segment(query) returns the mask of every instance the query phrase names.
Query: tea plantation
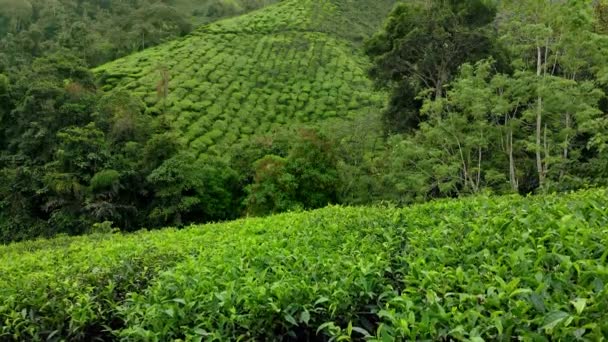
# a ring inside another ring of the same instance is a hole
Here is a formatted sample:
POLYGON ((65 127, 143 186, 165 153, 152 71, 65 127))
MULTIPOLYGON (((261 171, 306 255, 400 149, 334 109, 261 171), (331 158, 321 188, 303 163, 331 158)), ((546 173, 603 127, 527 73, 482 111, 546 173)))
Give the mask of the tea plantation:
POLYGON ((147 106, 147 112, 166 119, 181 138, 182 143, 196 153, 221 153, 221 146, 243 141, 255 134, 264 134, 281 125, 297 123, 318 123, 330 118, 350 118, 383 107, 384 95, 374 90, 366 74, 368 63, 356 42, 373 32, 393 4, 393 0, 384 0, 372 5, 367 1, 325 0, 287 0, 241 16, 204 26, 189 36, 104 65, 94 70, 104 90, 121 88, 140 96, 147 106))
POLYGON ((569 194, 533 197, 484 197, 438 202, 401 209, 332 207, 307 213, 291 213, 260 219, 245 219, 233 222, 125 235, 98 235, 27 242, 0 247, 0 340, 56 340, 203 341, 391 341, 396 340, 599 341, 608 334, 608 193, 604 190, 592 190, 569 194))

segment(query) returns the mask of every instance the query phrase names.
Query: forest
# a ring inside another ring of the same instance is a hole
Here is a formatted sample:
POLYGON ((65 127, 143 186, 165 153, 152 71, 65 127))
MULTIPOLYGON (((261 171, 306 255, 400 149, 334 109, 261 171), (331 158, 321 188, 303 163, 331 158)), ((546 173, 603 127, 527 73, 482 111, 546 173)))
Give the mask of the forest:
POLYGON ((362 205, 388 202, 400 205, 478 194, 544 194, 606 185, 608 174, 607 138, 608 8, 604 2, 484 1, 411 1, 403 2, 283 1, 270 6, 268 1, 204 1, 202 5, 184 1, 2 1, 0 18, 0 241, 7 242, 59 234, 80 234, 106 226, 123 231, 185 225, 321 207, 331 204, 362 205))

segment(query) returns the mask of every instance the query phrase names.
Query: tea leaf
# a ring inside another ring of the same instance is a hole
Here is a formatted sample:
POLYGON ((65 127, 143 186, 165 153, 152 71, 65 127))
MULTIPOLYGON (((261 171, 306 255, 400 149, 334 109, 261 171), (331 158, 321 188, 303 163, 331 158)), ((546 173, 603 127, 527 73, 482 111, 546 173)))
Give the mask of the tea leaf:
POLYGON ((555 311, 550 313, 544 318, 542 329, 546 330, 550 330, 553 329, 559 324, 568 318, 569 316, 568 314, 562 311, 555 311))
POLYGON ((585 309, 587 304, 587 300, 582 298, 578 298, 572 301, 571 302, 571 303, 575 308, 578 314, 581 314, 585 309))

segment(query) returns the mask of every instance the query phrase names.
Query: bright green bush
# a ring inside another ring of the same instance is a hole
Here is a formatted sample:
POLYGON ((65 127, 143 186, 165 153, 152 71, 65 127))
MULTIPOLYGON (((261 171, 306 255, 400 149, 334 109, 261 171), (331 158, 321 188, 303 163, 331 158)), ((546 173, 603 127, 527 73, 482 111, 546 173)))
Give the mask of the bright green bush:
POLYGON ((601 340, 608 332, 608 308, 606 260, 608 253, 608 193, 602 189, 569 194, 522 198, 517 196, 443 201, 402 209, 380 208, 328 208, 312 212, 284 214, 263 219, 248 219, 225 223, 128 235, 106 234, 19 243, 0 248, 0 340, 91 340, 95 338, 135 340, 260 340, 327 339, 384 341, 417 340, 493 341, 498 340, 601 340))
POLYGON ((487 340, 527 340, 534 341, 557 340, 601 340, 608 332, 608 301, 606 263, 608 252, 608 219, 607 194, 605 189, 572 194, 540 197, 523 200, 517 197, 453 202, 441 202, 416 208, 412 211, 404 232, 408 237, 399 261, 404 286, 400 296, 393 297, 378 315, 383 319, 376 337, 378 341, 428 338, 476 341, 487 340))
MULTIPOLYGON (((93 337, 108 337, 112 335, 108 330, 118 322, 118 307, 128 293, 143 290, 156 273, 175 264, 192 250, 187 245, 171 241, 171 237, 157 239, 158 233, 139 233, 131 236, 127 239, 119 235, 98 235, 76 238, 31 242, 2 248, 0 255, 0 340, 52 340, 60 337, 69 340, 88 340, 93 337), (24 254, 23 249, 32 251, 24 254)), ((172 230, 168 230, 162 234, 168 234, 172 230)))

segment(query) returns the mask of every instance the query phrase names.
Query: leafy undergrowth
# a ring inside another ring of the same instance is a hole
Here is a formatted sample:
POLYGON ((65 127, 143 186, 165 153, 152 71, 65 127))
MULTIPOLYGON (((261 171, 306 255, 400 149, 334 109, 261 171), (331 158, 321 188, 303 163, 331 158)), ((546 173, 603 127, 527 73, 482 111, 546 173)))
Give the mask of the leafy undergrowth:
POLYGON ((608 334, 608 248, 608 193, 604 190, 590 190, 571 194, 523 198, 519 197, 479 198, 439 202, 402 209, 333 207, 306 213, 297 213, 193 227, 179 231, 172 229, 128 235, 101 235, 30 242, 0 247, 0 339, 31 340, 90 340, 94 338, 155 341, 166 340, 244 341, 413 340, 581 340, 596 341, 608 334))
POLYGON ((282 125, 298 123, 320 123, 327 119, 342 118, 348 119, 384 106, 384 95, 375 90, 367 75, 368 62, 353 42, 371 33, 390 9, 394 0, 382 0, 375 6, 364 0, 287 0, 244 15, 204 26, 186 38, 167 43, 104 65, 94 70, 104 90, 125 89, 141 98, 145 103, 149 114, 166 118, 185 146, 196 154, 223 154, 222 147, 246 141, 253 135, 265 134, 282 125))

